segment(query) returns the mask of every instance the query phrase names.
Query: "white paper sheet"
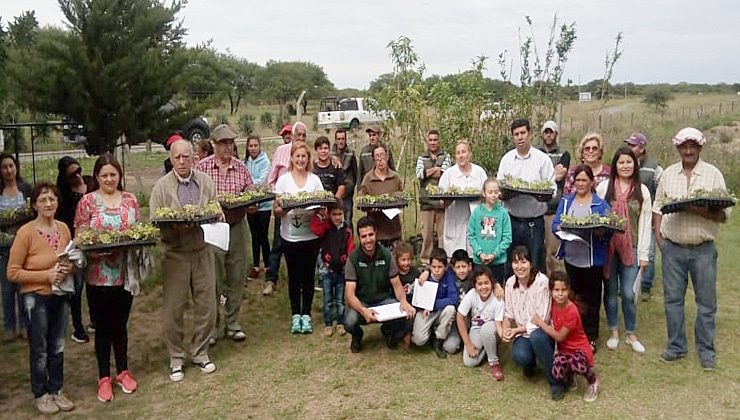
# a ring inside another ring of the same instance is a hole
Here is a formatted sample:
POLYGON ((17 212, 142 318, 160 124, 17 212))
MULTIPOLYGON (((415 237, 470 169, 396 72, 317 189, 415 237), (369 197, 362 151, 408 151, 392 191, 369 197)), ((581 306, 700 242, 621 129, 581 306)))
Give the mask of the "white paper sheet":
POLYGON ((432 311, 433 309, 439 284, 432 281, 427 281, 420 285, 417 278, 413 285, 413 291, 412 306, 432 311))
POLYGON ((217 222, 217 223, 204 224, 200 226, 204 233, 204 238, 205 242, 221 249, 224 251, 229 251, 229 225, 226 223, 217 222))
POLYGON ((393 304, 379 305, 381 306, 368 307, 376 313, 375 317, 378 322, 383 322, 387 321, 406 317, 406 313, 400 310, 400 303, 391 303, 393 304))
POLYGON ((641 285, 643 274, 643 268, 640 268, 636 276, 633 286, 633 287, 634 302, 636 306, 640 300, 640 293, 642 288, 641 285))
POLYGON ((402 213, 401 209, 395 208, 391 208, 387 209, 383 209, 382 211, 389 220, 391 220, 398 216, 398 215, 402 213))
POLYGON ((589 246, 589 243, 585 240, 579 236, 573 233, 561 230, 556 232, 556 236, 563 240, 570 241, 578 242, 587 245, 585 246, 589 246))

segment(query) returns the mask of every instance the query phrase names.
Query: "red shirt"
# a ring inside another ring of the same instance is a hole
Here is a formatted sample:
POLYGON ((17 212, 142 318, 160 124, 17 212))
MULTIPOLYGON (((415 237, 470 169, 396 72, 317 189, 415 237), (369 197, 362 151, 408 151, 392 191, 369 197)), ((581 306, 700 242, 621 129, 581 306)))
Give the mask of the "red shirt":
POLYGON ((559 352, 566 353, 573 353, 577 350, 581 351, 587 356, 590 366, 594 367, 594 357, 590 347, 589 342, 582 325, 582 321, 577 307, 574 303, 570 302, 563 308, 559 307, 553 300, 551 310, 551 317, 554 329, 557 331, 564 327, 568 327, 569 333, 565 339, 557 344, 559 352))
POLYGON ((253 184, 251 177, 245 165, 240 161, 232 156, 225 176, 221 175, 216 155, 214 154, 199 161, 195 169, 205 173, 214 181, 217 193, 226 193, 239 194, 248 186, 253 184))

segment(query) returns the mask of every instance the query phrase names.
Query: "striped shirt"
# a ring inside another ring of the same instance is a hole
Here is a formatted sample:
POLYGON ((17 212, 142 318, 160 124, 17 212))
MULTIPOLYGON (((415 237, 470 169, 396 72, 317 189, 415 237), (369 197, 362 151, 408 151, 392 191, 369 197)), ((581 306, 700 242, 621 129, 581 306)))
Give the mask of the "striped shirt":
POLYGON ((239 160, 232 156, 225 175, 221 173, 216 155, 214 154, 199 161, 195 169, 205 173, 214 181, 217 193, 226 193, 239 194, 247 187, 253 184, 251 177, 245 165, 239 160))
POLYGON ((522 335, 528 338, 531 333, 538 327, 531 323, 532 315, 537 314, 544 322, 548 323, 550 318, 551 302, 551 297, 549 289, 549 279, 544 273, 538 273, 530 286, 526 288, 520 284, 514 289, 514 284, 518 281, 516 277, 512 276, 507 280, 505 290, 505 317, 515 322, 517 326, 526 326, 526 332, 522 335))
MULTIPOLYGON (((652 211, 659 215, 661 206, 672 199, 685 198, 698 189, 708 190, 721 189, 726 189, 724 177, 716 167, 700 159, 696 164, 691 174, 689 181, 684 173, 681 162, 675 163, 664 170, 657 189, 652 211)), ((686 212, 677 212, 662 216, 660 231, 664 238, 681 245, 695 245, 714 240, 718 231, 719 223, 707 219, 701 216, 686 212)), ((729 208, 723 210, 728 218, 731 212, 729 208)))

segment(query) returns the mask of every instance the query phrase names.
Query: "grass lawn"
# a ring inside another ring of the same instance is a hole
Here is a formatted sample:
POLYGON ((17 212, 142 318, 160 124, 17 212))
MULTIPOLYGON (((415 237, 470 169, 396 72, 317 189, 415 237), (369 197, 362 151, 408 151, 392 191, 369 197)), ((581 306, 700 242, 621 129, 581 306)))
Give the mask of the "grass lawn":
MULTIPOLYGON (((740 410, 740 354, 734 346, 740 339, 737 323, 740 318, 740 287, 732 274, 740 269, 740 264, 730 256, 740 245, 740 220, 735 216, 719 235, 718 322, 718 370, 705 374, 699 367, 693 343, 693 321, 695 309, 691 290, 686 297, 690 350, 687 358, 670 366, 657 361, 666 336, 660 285, 654 292, 653 301, 638 305, 638 333, 647 350, 645 355, 634 354, 622 344, 616 353, 603 348, 605 325, 602 321, 602 343, 595 360, 602 379, 602 392, 595 404, 582 401, 583 385, 560 402, 552 402, 543 374, 528 380, 511 363, 509 345, 502 345, 502 360, 506 375, 505 382, 494 382, 485 366, 473 369, 463 367, 460 353, 440 361, 430 348, 390 351, 384 345, 377 326, 366 327, 365 348, 361 354, 349 353, 349 336, 325 338, 321 333, 321 294, 316 294, 313 311, 317 333, 308 336, 290 335, 289 330, 289 307, 284 280, 275 296, 263 297, 260 293, 262 282, 249 282, 241 316, 248 338, 243 344, 222 340, 210 352, 219 370, 208 376, 188 366, 183 383, 171 383, 167 376, 167 354, 160 336, 161 292, 159 271, 135 301, 129 324, 129 365, 140 384, 139 392, 128 396, 117 390, 114 402, 103 405, 96 400, 96 363, 92 343, 81 345, 68 340, 65 353, 65 391, 79 406, 72 414, 86 417, 229 418, 325 418, 386 417, 485 418, 511 416, 540 417, 674 417, 735 418, 740 410)), ((0 409, 17 419, 35 416, 28 380, 28 347, 23 341, 0 346, 7 362, 0 367, 0 409)))

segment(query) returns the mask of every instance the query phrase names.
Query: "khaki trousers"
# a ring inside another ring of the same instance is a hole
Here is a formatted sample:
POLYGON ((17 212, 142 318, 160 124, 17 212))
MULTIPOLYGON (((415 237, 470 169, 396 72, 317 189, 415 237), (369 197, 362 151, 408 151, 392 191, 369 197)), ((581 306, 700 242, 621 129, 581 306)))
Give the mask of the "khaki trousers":
MULTIPOLYGON (((238 319, 245 286, 246 272, 246 246, 247 224, 243 218, 240 222, 230 224, 229 251, 225 252, 218 249, 214 251, 216 282, 216 294, 215 301, 219 303, 221 295, 225 296, 226 300, 223 306, 223 316, 226 329, 236 331, 241 329, 238 319)), ((213 338, 217 338, 220 319, 218 308, 216 314, 216 321, 212 334, 213 338)))
POLYGON ((544 215, 545 225, 545 246, 546 250, 545 254, 546 266, 548 271, 548 275, 557 270, 564 271, 564 266, 561 260, 557 260, 556 256, 560 243, 560 239, 555 236, 552 232, 552 224, 555 214, 544 215))
POLYGON ((184 333, 184 314, 190 295, 193 299, 193 330, 190 348, 190 355, 194 363, 202 363, 209 360, 207 352, 209 344, 209 337, 216 318, 216 301, 213 254, 209 246, 199 251, 191 252, 177 252, 165 250, 163 262, 163 335, 169 354, 171 368, 183 365, 186 353, 183 343, 184 333))
POLYGON ((433 239, 435 231, 437 235, 438 247, 443 249, 444 223, 444 210, 421 210, 422 226, 422 238, 423 240, 420 258, 422 262, 428 262, 433 246, 433 239))

